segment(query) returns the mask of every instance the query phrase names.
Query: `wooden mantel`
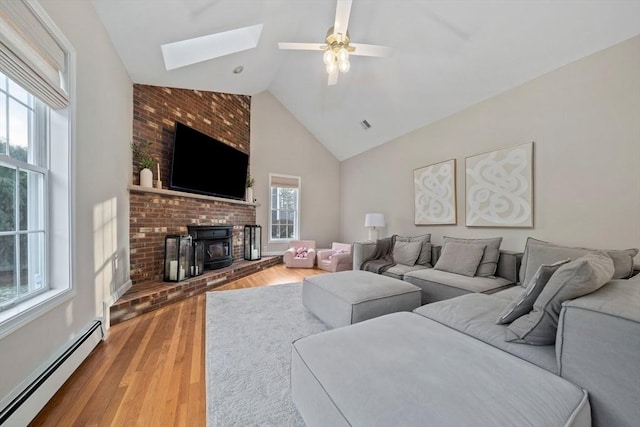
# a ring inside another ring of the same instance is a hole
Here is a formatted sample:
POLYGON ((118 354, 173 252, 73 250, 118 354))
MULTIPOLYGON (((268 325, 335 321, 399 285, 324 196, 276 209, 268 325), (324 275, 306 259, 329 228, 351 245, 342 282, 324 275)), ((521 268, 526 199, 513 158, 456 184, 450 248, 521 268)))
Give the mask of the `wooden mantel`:
POLYGON ((243 200, 231 199, 185 192, 165 189, 160 189, 152 187, 145 187, 138 185, 130 184, 127 189, 131 192, 159 194, 157 195, 170 196, 183 197, 203 200, 216 201, 234 204, 238 204, 257 207, 260 204, 248 202, 243 200))

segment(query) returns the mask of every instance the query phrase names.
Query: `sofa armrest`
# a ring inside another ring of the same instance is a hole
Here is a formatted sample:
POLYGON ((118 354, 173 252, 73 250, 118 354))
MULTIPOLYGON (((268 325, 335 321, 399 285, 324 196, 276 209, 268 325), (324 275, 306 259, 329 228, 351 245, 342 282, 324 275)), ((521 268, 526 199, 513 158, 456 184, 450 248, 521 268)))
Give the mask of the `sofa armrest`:
POLYGON ((507 279, 513 283, 517 283, 520 277, 518 276, 523 254, 520 252, 501 250, 495 275, 507 279))
POLYGON ((593 414, 593 425, 608 426, 635 426, 640 418, 640 406, 637 399, 640 394, 640 374, 637 369, 640 364, 640 279, 633 280, 612 280, 597 291, 583 297, 564 302, 560 316, 556 340, 556 348, 559 375, 588 391, 593 414))
POLYGON ((333 251, 330 249, 321 249, 323 250, 318 250, 316 254, 318 260, 323 260, 328 259, 331 255, 333 251))
POLYGON ((351 253, 341 253, 333 256, 331 260, 332 264, 334 264, 338 266, 347 265, 351 265, 353 261, 353 257, 351 253))
POLYGON ((284 262, 291 261, 295 256, 295 248, 290 248, 286 250, 285 250, 283 254, 283 260, 284 262))
POLYGON ((361 265, 364 260, 372 256, 374 252, 376 247, 376 243, 371 241, 367 241, 363 242, 355 242, 353 245, 353 270, 359 270, 361 265))

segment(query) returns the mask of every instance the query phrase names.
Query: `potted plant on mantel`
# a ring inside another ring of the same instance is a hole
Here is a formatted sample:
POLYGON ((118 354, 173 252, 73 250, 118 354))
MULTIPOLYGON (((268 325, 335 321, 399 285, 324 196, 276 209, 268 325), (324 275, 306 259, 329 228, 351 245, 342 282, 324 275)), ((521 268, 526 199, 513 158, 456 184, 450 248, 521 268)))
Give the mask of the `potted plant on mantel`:
POLYGON ((255 183, 255 179, 250 176, 252 175, 247 175, 246 188, 246 201, 252 203, 254 202, 253 192, 253 188, 252 188, 255 183))
POLYGON ((149 151, 148 147, 149 143, 145 141, 141 142, 133 142, 131 146, 134 159, 139 163, 141 168, 140 173, 140 186, 145 187, 153 187, 153 173, 151 168, 155 165, 156 161, 149 151))

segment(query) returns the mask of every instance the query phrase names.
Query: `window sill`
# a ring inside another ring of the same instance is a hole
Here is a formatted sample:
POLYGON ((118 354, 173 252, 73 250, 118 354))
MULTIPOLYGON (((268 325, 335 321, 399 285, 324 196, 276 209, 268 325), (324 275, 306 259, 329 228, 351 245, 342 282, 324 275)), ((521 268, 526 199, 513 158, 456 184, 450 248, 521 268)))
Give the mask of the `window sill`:
POLYGON ((73 292, 71 288, 53 289, 45 292, 4 311, 0 312, 0 339, 1 339, 46 313, 69 299, 73 296, 73 292))

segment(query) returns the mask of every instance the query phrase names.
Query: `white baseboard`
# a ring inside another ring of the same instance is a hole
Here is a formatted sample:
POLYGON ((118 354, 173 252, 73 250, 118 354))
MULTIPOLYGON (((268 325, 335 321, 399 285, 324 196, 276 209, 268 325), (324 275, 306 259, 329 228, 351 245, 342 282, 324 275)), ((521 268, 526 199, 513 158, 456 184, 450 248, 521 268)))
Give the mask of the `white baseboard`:
POLYGON ((54 357, 53 361, 40 371, 31 376, 17 388, 20 392, 0 410, 0 425, 15 426, 24 426, 28 425, 103 338, 102 324, 100 320, 93 320, 83 331, 78 338, 69 343, 54 357))
POLYGON ((103 324, 105 331, 108 331, 110 327, 110 307, 132 287, 132 280, 127 280, 122 286, 117 289, 108 297, 103 301, 103 324))

